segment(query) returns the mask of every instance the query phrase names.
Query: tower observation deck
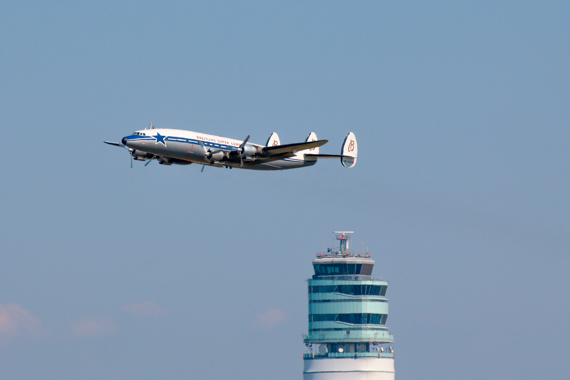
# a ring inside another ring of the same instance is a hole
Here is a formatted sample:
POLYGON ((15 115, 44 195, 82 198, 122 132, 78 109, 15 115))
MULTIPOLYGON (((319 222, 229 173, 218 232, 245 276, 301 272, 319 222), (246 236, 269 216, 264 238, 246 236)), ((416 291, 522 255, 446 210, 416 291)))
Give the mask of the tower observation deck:
POLYGON ((367 252, 354 253, 351 244, 351 231, 334 231, 339 246, 318 254, 313 262, 314 274, 308 281, 309 314, 309 333, 303 337, 309 352, 304 354, 304 380, 393 380, 395 376, 394 361, 393 337, 386 326, 388 315, 388 301, 385 295, 389 282, 371 277, 375 262, 367 252))

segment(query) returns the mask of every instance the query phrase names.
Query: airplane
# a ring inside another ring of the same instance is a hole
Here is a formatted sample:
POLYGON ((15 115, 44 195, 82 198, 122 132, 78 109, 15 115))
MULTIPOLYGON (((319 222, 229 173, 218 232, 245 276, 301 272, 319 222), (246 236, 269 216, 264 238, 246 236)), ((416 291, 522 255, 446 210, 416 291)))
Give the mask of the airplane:
POLYGON ((276 132, 270 135, 265 145, 249 143, 249 134, 244 141, 185 130, 153 128, 152 122, 149 128, 136 131, 122 139, 120 143, 103 141, 107 144, 127 149, 131 156, 131 169, 133 159, 137 161, 146 161, 145 166, 154 160, 163 165, 188 165, 194 163, 203 165, 202 172, 206 165, 216 167, 237 168, 256 170, 284 170, 311 166, 315 164, 319 158, 339 158, 344 167, 351 168, 356 165, 358 149, 354 133, 350 132, 345 138, 339 155, 319 154, 319 147, 326 144, 329 140, 318 140, 315 133, 311 132, 304 142, 281 145, 279 137, 276 132))

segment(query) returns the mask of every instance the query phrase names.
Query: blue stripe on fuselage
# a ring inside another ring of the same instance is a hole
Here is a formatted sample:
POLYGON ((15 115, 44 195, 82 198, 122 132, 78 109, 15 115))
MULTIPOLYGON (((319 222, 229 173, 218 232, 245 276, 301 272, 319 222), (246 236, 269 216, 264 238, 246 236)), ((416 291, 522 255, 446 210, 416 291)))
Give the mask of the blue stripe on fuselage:
MULTIPOLYGON (((164 141, 169 141, 182 143, 186 143, 196 145, 201 145, 201 143, 205 146, 210 148, 214 148, 227 151, 232 151, 237 150, 237 147, 230 146, 226 144, 220 144, 198 140, 179 137, 170 136, 166 136, 164 141)), ((131 135, 125 137, 128 142, 148 141, 157 140, 151 135, 149 136, 131 135)))

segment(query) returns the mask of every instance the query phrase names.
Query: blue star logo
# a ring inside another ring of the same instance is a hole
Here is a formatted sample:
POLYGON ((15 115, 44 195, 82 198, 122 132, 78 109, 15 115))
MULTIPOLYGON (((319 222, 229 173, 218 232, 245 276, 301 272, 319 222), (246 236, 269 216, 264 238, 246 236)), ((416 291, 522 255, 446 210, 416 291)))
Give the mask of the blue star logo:
POLYGON ((151 136, 156 139, 156 140, 155 144, 162 143, 166 148, 165 138, 167 137, 161 135, 157 132, 158 133, 154 136, 151 136))

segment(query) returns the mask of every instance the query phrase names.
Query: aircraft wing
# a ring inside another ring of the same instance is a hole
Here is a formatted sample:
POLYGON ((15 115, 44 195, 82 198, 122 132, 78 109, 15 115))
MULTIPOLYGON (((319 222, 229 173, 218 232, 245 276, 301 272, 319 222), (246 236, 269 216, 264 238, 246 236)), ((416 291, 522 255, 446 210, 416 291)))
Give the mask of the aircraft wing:
MULTIPOLYGON (((265 163, 276 161, 295 156, 295 154, 291 152, 286 153, 278 154, 272 156, 266 157, 258 157, 253 161, 246 161, 246 165, 253 166, 265 163)), ((230 157, 230 158, 225 161, 236 163, 241 162, 235 157, 230 157)))
POLYGON ((276 161, 287 158, 295 156, 296 155, 292 152, 286 152, 288 153, 277 154, 272 156, 266 157, 260 157, 258 158, 254 161, 248 162, 251 164, 258 164, 276 161))
POLYGON ((291 144, 281 145, 268 147, 264 147, 261 154, 262 157, 269 157, 286 153, 292 153, 313 148, 319 147, 327 143, 329 140, 319 140, 317 141, 306 142, 291 144))

